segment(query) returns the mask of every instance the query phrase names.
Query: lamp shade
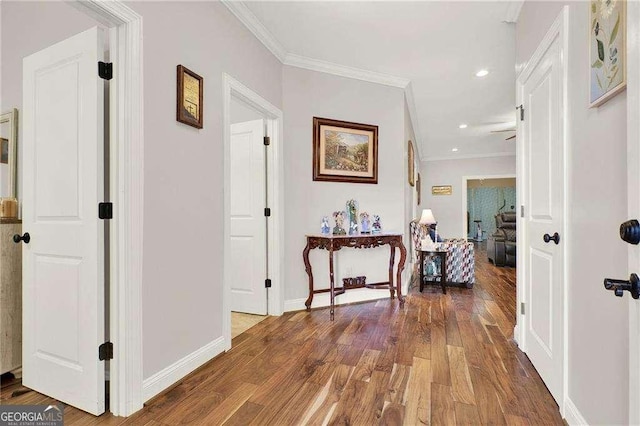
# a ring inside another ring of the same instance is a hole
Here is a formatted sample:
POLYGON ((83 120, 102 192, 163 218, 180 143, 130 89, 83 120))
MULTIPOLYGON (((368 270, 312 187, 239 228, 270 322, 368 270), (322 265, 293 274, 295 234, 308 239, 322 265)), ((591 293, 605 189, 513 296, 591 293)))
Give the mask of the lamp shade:
POLYGON ((437 223, 431 209, 423 209, 421 217, 419 221, 420 224, 430 225, 435 224, 437 223))

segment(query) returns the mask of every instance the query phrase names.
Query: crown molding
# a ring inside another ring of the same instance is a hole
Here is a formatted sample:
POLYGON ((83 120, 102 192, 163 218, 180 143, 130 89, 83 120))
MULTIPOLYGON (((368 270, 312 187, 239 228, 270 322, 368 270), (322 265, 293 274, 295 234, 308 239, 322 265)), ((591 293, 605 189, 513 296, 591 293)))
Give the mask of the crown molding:
POLYGON ((508 23, 517 23, 521 10, 525 0, 511 0, 513 1, 506 2, 507 6, 503 20, 503 22, 508 23))
POLYGON ((497 153, 475 154, 461 155, 441 156, 427 157, 422 160, 424 162, 445 161, 452 160, 475 159, 487 158, 500 157, 515 157, 517 152, 499 152, 497 153))
POLYGON ((287 65, 310 70, 374 83, 400 88, 404 89, 410 83, 409 79, 404 78, 382 73, 356 68, 294 54, 288 52, 283 63, 287 65))
POLYGON ((221 3, 226 6, 237 19, 244 24, 265 47, 274 54, 279 61, 284 63, 287 55, 286 49, 284 47, 270 32, 251 11, 243 2, 239 1, 225 0, 221 0, 221 3))

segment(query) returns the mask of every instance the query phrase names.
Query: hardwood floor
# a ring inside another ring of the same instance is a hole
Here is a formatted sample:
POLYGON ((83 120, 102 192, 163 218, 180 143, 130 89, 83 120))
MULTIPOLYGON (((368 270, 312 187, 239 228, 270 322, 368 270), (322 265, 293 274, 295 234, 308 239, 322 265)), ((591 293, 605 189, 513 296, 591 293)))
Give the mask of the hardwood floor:
MULTIPOLYGON (((477 280, 474 289, 449 288, 444 296, 438 286, 428 286, 422 294, 412 289, 402 310, 395 299, 337 307, 334 322, 330 322, 328 309, 285 314, 281 317, 269 317, 235 339, 232 350, 216 358, 186 378, 172 389, 150 401, 142 411, 126 419, 106 415, 96 418, 69 407, 65 409, 65 425, 172 425, 183 424, 268 425, 327 424, 354 425, 481 424, 546 425, 563 424, 556 404, 527 358, 512 341, 515 312, 515 269, 495 267, 487 262, 483 251, 478 251, 476 265, 477 280)), ((19 388, 19 382, 2 389, 1 404, 43 404, 53 401, 34 392, 11 398, 11 392, 19 388)))
POLYGON ((250 314, 236 312, 231 312, 231 331, 232 339, 247 331, 248 330, 268 317, 267 316, 250 314))

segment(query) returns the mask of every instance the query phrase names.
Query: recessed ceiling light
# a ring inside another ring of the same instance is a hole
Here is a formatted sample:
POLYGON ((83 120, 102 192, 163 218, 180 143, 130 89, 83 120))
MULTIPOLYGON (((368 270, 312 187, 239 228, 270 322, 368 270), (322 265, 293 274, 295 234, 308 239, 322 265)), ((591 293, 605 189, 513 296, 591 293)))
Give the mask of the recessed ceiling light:
POLYGON ((483 70, 479 70, 476 74, 477 77, 484 77, 488 75, 489 73, 489 71, 485 69, 481 69, 483 70))
POLYGON ((454 148, 453 147, 452 152, 458 152, 458 148, 454 148))
POLYGON ((460 124, 459 127, 460 129, 464 129, 468 127, 468 125, 463 123, 464 124, 460 124))

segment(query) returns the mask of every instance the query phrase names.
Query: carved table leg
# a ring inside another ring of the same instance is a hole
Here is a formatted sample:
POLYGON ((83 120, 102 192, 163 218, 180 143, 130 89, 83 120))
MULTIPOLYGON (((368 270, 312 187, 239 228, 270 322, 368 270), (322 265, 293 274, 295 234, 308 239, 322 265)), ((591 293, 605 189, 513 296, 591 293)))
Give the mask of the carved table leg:
POLYGON ((395 296, 394 281, 393 277, 395 260, 395 249, 396 249, 395 245, 392 241, 389 245, 390 245, 390 251, 389 274, 389 282, 390 296, 392 300, 395 296))
POLYGON ((334 271, 334 263, 333 246, 330 246, 329 251, 329 260, 330 282, 330 318, 333 322, 334 318, 334 312, 335 294, 334 271))
POLYGON ((396 280, 398 298, 402 307, 404 304, 404 297, 402 296, 401 281, 401 275, 403 270, 404 270, 407 252, 405 247, 400 237, 398 246, 401 254, 399 261, 397 272, 397 282, 396 280))
POLYGON ((307 311, 309 311, 313 300, 314 293, 314 289, 312 269, 309 259, 310 245, 308 240, 307 244, 303 252, 303 258, 305 266, 305 270, 309 278, 309 294, 305 304, 307 311))

